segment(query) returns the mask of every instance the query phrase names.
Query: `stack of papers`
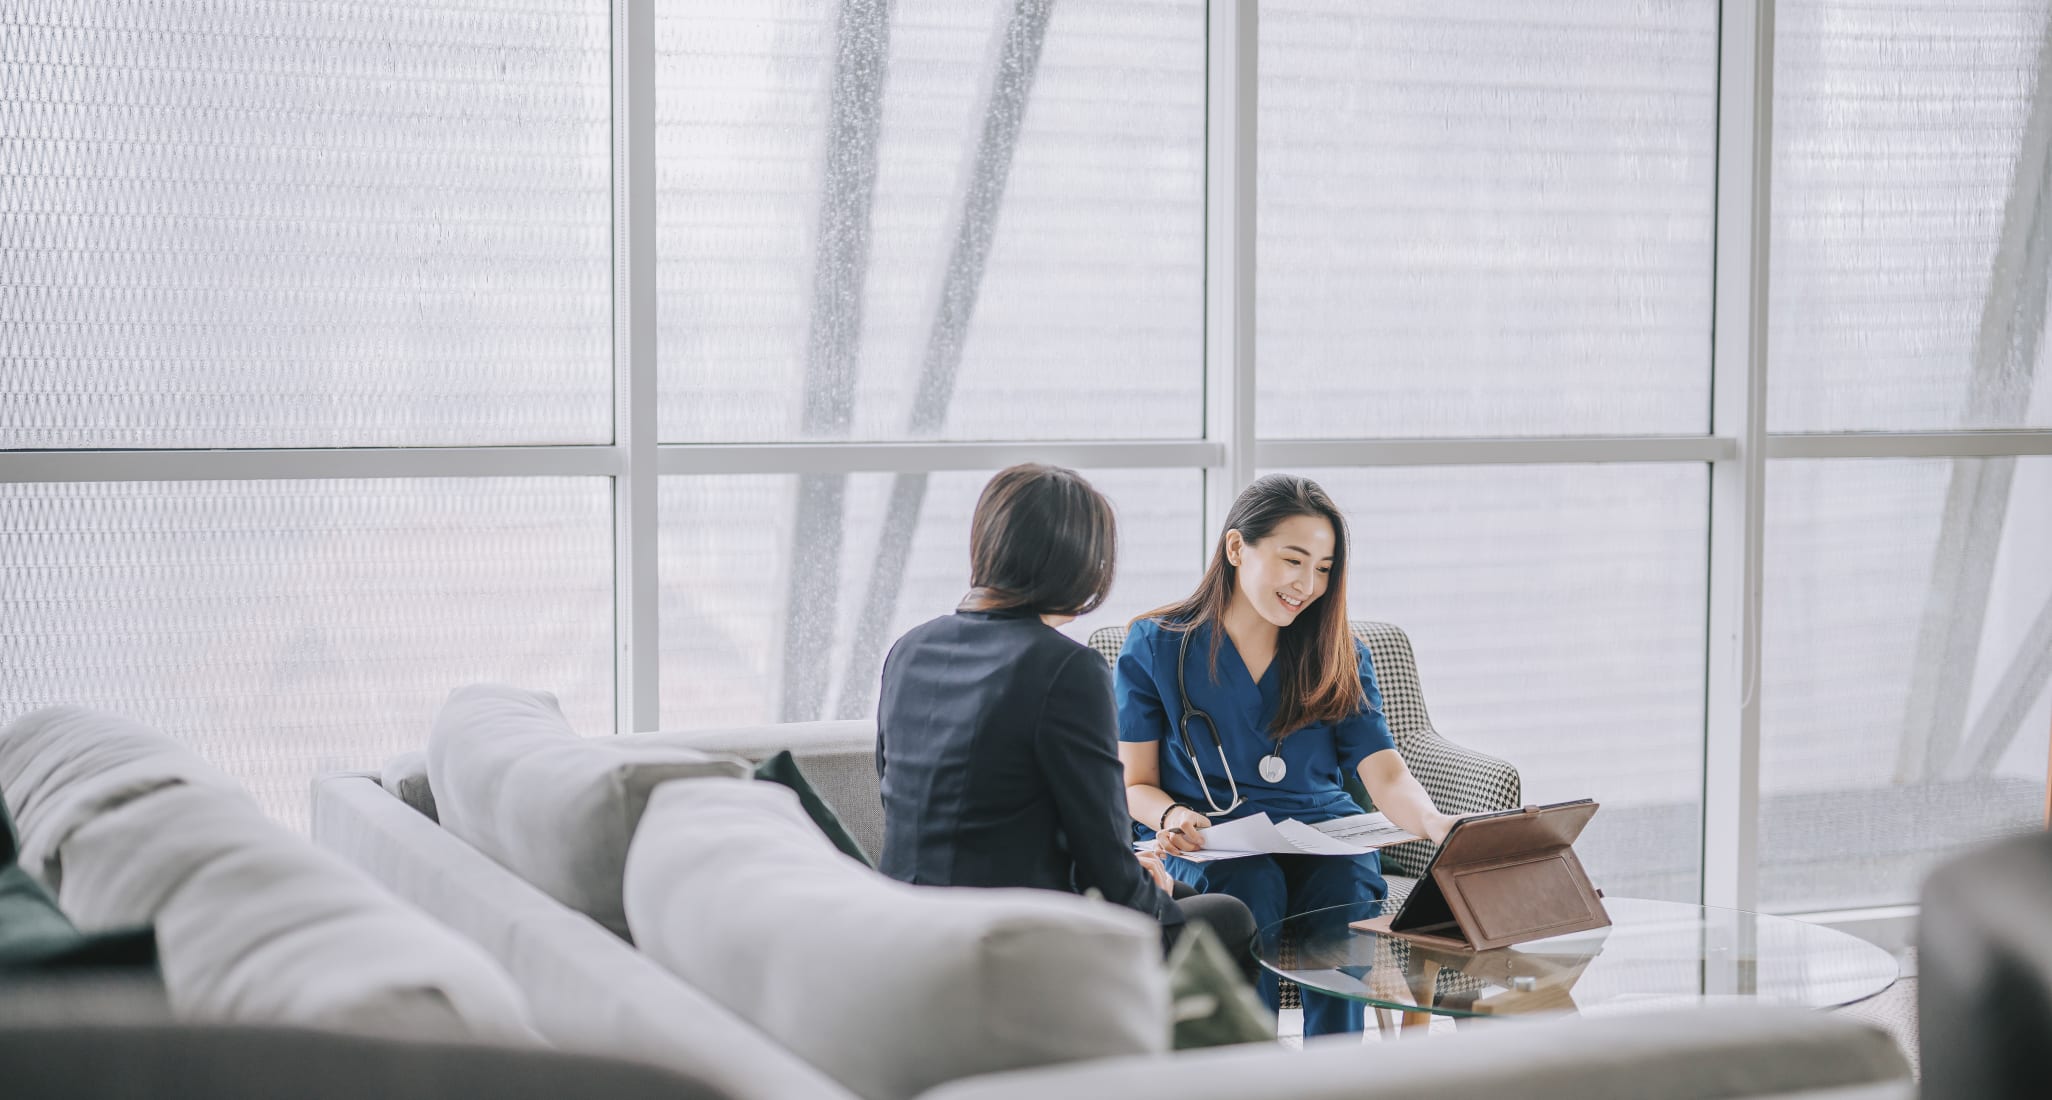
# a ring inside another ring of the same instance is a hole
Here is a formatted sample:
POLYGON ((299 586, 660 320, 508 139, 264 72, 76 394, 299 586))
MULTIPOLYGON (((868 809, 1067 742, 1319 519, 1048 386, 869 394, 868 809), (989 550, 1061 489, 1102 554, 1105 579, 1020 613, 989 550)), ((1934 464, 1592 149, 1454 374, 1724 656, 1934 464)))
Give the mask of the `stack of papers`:
MULTIPOLYGON (((1215 825, 1202 831, 1205 847, 1195 852, 1178 853, 1178 857, 1194 862, 1209 862, 1266 854, 1355 856, 1387 846, 1422 839, 1393 824, 1382 812, 1354 815, 1314 825, 1288 819, 1273 821, 1264 812, 1215 825)), ((1136 847, 1136 849, 1153 848, 1153 841, 1136 847)))

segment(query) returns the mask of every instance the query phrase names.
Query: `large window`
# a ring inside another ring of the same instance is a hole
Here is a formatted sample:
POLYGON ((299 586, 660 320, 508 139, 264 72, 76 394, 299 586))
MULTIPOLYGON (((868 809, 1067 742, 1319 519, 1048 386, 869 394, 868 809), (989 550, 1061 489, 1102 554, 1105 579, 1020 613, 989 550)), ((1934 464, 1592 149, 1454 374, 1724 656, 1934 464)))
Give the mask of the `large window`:
POLYGON ((1776 44, 1775 161, 1771 426, 1788 432, 2052 427, 2052 385, 2042 381, 2047 275, 2047 102, 2044 84, 2050 10, 2038 0, 2000 0, 1963 6, 1936 0, 1881 5, 1843 0, 1782 0, 1776 44))
POLYGON ((246 782, 281 820, 302 821, 307 777, 419 745, 449 688, 485 678, 552 690, 585 733, 867 716, 889 642, 964 594, 969 511, 990 471, 1028 458, 1080 468, 1114 499, 1122 523, 1118 588, 1076 638, 1189 591, 1232 491, 1259 469, 1311 473, 1348 509, 1357 541, 1350 614, 1406 628, 1440 732, 1519 766, 1530 799, 1599 798, 1582 855, 1610 892, 1802 911, 1904 904, 1927 866, 1964 844, 2040 822, 2052 708, 2052 387, 2042 383, 2052 252, 2052 15, 2041 2, 1605 0, 768 0, 243 4, 231 12, 123 1, 55 0, 0 10, 0 130, 11 186, 0 268, 0 720, 59 701, 117 709, 183 738, 246 782))
POLYGON ((1259 431, 1275 438, 1703 433, 1709 427, 1711 251, 1716 137, 1717 4, 1698 0, 1622 5, 1606 0, 1499 0, 1456 4, 1281 0, 1262 4, 1260 106, 1259 431))
MULTIPOLYGON (((970 515, 990 470, 899 475, 871 473, 846 476, 841 504, 848 521, 834 533, 839 548, 794 539, 806 478, 789 475, 666 477, 662 494, 663 687, 662 724, 666 727, 753 724, 784 719, 872 717, 882 658, 893 640, 918 623, 950 612, 967 591, 970 515), (817 570, 810 604, 785 604, 795 574, 817 570)), ((1113 592, 1103 608, 1068 628, 1079 639, 1098 626, 1116 624, 1185 595, 1199 567, 1201 476, 1196 470, 1084 470, 1085 477, 1112 499, 1119 523, 1119 556, 1113 592)))
POLYGON ((1767 631, 1763 680, 1762 899, 1783 908, 1825 909, 1896 903, 1911 898, 1929 865, 1946 851, 2041 822, 2052 708, 2052 570, 2052 458, 1794 461, 1774 464, 1768 503, 1767 631), (1961 482, 1983 485, 1999 478, 2007 488, 1985 495, 1980 509, 1958 507, 1961 482))
POLYGON ((208 6, 72 0, 6 7, 4 25, 6 179, 4 405, 0 405, 0 448, 232 448, 594 443, 609 439, 607 16, 604 0, 496 7, 394 2, 208 6))
POLYGON ((30 706, 68 702, 130 714, 186 741, 241 780, 274 817, 304 824, 308 780, 319 771, 374 765, 394 752, 421 746, 435 713, 452 686, 484 679, 533 684, 556 692, 572 722, 593 731, 612 727, 609 496, 602 478, 410 479, 37 483, 0 485, 0 569, 7 612, 0 638, 0 693, 11 721, 30 706))
POLYGON ((1060 3, 961 3, 956 0, 731 1, 659 6, 656 23, 661 438, 670 442, 821 440, 1194 438, 1202 433, 1205 17, 1202 3, 1064 0, 1060 3))
POLYGON ((1781 909, 1832 909, 1909 902, 1929 865, 1963 845, 2043 823, 2052 666, 2052 459, 2004 456, 2005 448, 2045 454, 2044 432, 2001 441, 1910 434, 2052 426, 2052 357, 2045 351, 2048 263, 2052 258, 2052 11, 2032 0, 1971 5, 1787 0, 1777 6, 1768 425, 1792 433, 1858 432, 1861 436, 1790 436, 1766 472, 1765 610, 1761 686, 1760 901, 1781 909))

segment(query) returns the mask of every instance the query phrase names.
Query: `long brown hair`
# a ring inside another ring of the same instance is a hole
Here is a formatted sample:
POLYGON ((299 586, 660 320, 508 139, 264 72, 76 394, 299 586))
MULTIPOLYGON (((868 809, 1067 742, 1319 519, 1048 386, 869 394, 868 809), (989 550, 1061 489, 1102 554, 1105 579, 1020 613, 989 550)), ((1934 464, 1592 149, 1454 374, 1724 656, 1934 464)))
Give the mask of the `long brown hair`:
POLYGON ((1359 680, 1358 658, 1346 619, 1346 572, 1349 539, 1344 517, 1321 487, 1305 477, 1273 473, 1255 481, 1236 498, 1226 518, 1213 555, 1199 586, 1188 598, 1139 617, 1159 621, 1165 630, 1182 633, 1208 622, 1214 624, 1209 645, 1210 672, 1216 683, 1222 620, 1236 589, 1238 568, 1227 557, 1227 534, 1236 529, 1248 544, 1265 540, 1280 523, 1296 515, 1328 519, 1336 537, 1330 579, 1324 595, 1287 627, 1280 629, 1275 661, 1279 662, 1280 701, 1270 735, 1276 739, 1314 723, 1339 721, 1359 713, 1367 701, 1359 680))
POLYGON ((1079 474, 1063 467, 1029 463, 1012 466, 996 474, 982 491, 971 520, 971 593, 961 607, 977 611, 1020 611, 1036 614, 1081 615, 1097 609, 1105 601, 1115 576, 1116 528, 1111 503, 1079 474))

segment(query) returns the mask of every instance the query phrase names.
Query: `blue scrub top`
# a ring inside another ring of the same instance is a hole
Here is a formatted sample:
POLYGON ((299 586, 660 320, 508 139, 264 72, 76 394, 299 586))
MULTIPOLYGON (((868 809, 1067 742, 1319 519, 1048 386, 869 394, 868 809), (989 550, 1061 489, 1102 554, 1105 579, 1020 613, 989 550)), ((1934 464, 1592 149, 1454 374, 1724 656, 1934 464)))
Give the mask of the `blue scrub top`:
MULTIPOLYGON (((1215 680, 1208 660, 1213 623, 1200 625, 1190 633, 1184 677, 1192 704, 1213 719, 1244 804, 1227 815, 1214 814, 1176 728, 1183 709, 1177 693, 1176 663, 1183 636, 1152 620, 1139 620, 1130 629, 1116 666, 1115 691, 1120 741, 1160 743, 1161 786, 1172 798, 1219 822, 1260 813, 1316 823, 1364 811, 1344 790, 1342 783, 1368 756, 1394 747, 1367 648, 1355 639, 1360 679, 1369 706, 1347 720, 1309 725, 1290 734, 1280 746, 1288 771, 1279 783, 1267 783, 1258 772, 1259 761, 1274 749, 1269 731, 1279 705, 1279 670, 1274 660, 1256 684, 1229 635, 1221 633, 1215 680)), ((1215 803, 1228 806, 1232 795, 1215 746, 1200 720, 1192 720, 1189 734, 1215 803)), ((1151 837, 1152 829, 1142 825, 1139 832, 1151 837)))

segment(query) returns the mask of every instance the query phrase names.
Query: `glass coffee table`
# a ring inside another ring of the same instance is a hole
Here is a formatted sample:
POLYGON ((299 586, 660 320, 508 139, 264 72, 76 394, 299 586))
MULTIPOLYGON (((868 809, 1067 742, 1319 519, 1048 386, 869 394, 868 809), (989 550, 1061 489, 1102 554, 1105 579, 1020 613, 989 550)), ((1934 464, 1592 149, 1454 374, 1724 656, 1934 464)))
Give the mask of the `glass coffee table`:
POLYGON ((1849 934, 1787 918, 1676 902, 1614 897, 1603 899, 1612 926, 1481 952, 1445 949, 1349 926, 1382 914, 1383 902, 1372 902, 1306 912, 1263 928, 1254 945, 1261 965, 1301 987, 1411 1014, 1406 1023, 1422 1023, 1428 1016, 1475 1017, 1555 1012, 1614 1013, 1709 1001, 1747 1001, 1823 1008, 1848 1004, 1881 992, 1898 978, 1898 965, 1891 953, 1849 934))

